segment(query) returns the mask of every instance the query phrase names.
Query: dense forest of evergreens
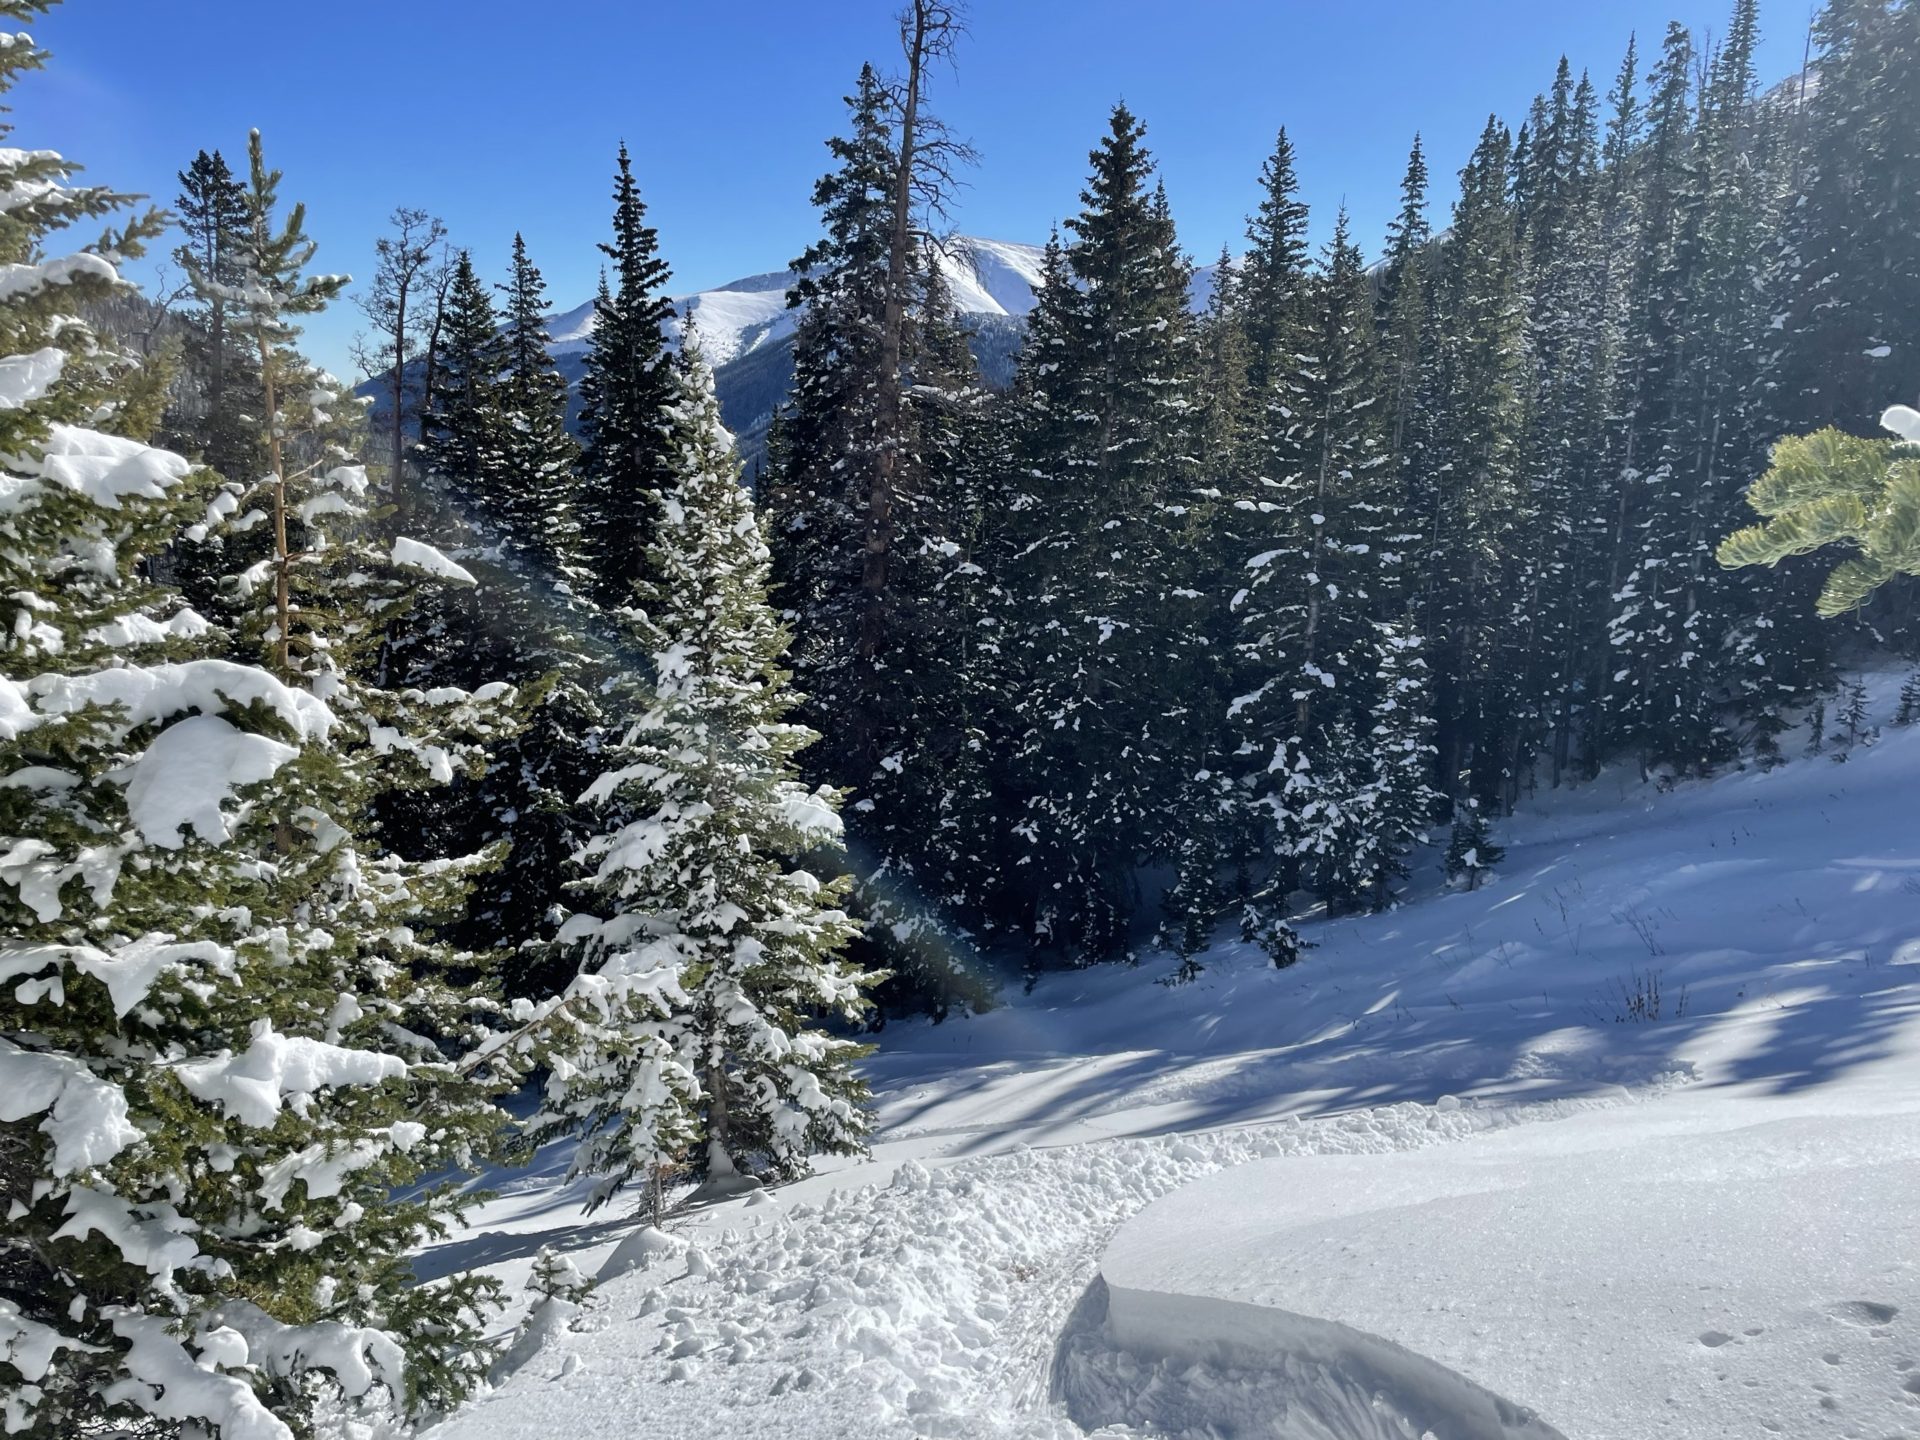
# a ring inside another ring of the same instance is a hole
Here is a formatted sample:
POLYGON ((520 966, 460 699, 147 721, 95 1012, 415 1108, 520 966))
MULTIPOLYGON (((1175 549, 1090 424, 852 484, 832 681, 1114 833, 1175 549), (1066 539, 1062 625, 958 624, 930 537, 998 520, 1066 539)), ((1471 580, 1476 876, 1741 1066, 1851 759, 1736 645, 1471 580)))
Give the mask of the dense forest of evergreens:
MULTIPOLYGON (((412 1287, 405 1253, 457 1211, 456 1176, 536 1135, 571 1134, 603 1197, 674 1174, 721 1189, 792 1175, 865 1134, 857 1035, 891 1016, 985 1006, 1010 977, 1167 948, 1187 962, 1234 930, 1293 965, 1303 911, 1388 907, 1426 846, 1464 886, 1499 862, 1498 822, 1523 795, 1625 763, 1656 779, 1778 760, 1780 734, 1828 694, 1839 649, 1912 646, 1911 563, 1847 579, 1841 625, 1815 614, 1830 565, 1800 553, 1863 534, 1857 513, 1741 541, 1717 559, 1781 439, 1827 427, 1864 437, 1920 384, 1920 4, 1828 0, 1805 75, 1761 89, 1751 0, 1710 47, 1676 26, 1599 81, 1565 61, 1523 118, 1489 117, 1448 215, 1429 213, 1430 156, 1414 138, 1391 231, 1369 252, 1342 215, 1315 254, 1285 130, 1249 187, 1247 242, 1220 255, 1203 311, 1140 117, 1113 109, 1073 215, 1054 239, 1008 387, 982 381, 933 233, 969 149, 936 119, 927 82, 960 36, 952 7, 914 0, 898 74, 862 70, 815 196, 822 235, 796 263, 794 375, 757 482, 744 485, 695 334, 672 341, 669 269, 624 148, 576 426, 545 335, 546 287, 524 244, 493 286, 428 214, 400 209, 361 298, 377 417, 299 354, 299 320, 340 297, 255 134, 242 174, 213 145, 185 163, 173 225, 190 292, 165 314, 135 299, 115 268, 169 228, 151 212, 80 248, 62 230, 127 206, 48 150, 1 152, 0 569, 13 614, 0 673, 0 1195, 0 1395, 10 1432, 279 1435, 330 1388, 424 1414, 473 1384, 484 1281, 412 1287), (256 1358, 244 1381, 205 1361, 232 1337, 256 1358), (530 1126, 507 1126, 499 1096, 535 1096, 530 1126)), ((46 58, 23 37, 0 55, 9 82, 46 58)), ((1804 474, 1853 452, 1784 450, 1804 474)))

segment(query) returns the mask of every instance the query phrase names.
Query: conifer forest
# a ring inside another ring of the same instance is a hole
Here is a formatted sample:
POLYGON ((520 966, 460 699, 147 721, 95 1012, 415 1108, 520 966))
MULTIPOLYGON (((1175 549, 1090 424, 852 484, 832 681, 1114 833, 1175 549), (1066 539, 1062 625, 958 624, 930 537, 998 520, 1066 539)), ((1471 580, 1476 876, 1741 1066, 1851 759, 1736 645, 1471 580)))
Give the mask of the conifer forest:
MULTIPOLYGON (((1216 254, 1189 251, 1154 152, 1153 114, 1089 116, 1084 177, 1043 248, 967 240, 952 219, 993 170, 941 108, 990 34, 955 0, 865 17, 875 41, 811 178, 816 237, 779 275, 755 349, 675 286, 676 257, 650 218, 645 150, 606 138, 598 292, 565 332, 534 246, 515 234, 505 270, 407 195, 357 251, 329 254, 269 133, 208 134, 165 195, 131 196, 37 127, 8 127, 0 183, 0 1419, 30 1440, 489 1440, 516 1435, 1525 1437, 1920 1434, 1920 1381, 1772 1424, 1729 1397, 1652 1415, 1556 1401, 1525 1346, 1473 1356, 1376 1315, 1336 1276, 1322 1298, 1217 1294, 1340 1322, 1273 1361, 1172 1349, 1198 1310, 1137 1311, 1154 1248, 1102 1250, 1213 1171, 1487 1143, 1526 1106, 1602 1106, 1750 1081, 1796 1035, 1773 1092, 1883 1119, 1848 1159, 1855 1197, 1920 1193, 1920 1114, 1861 1080, 1920 1009, 1913 811, 1920 668, 1920 0, 1823 0, 1795 75, 1761 73, 1760 30, 1805 18, 1735 0, 1721 27, 1619 36, 1624 53, 1568 56, 1461 154, 1407 133, 1404 169, 1342 181, 1397 203, 1383 235, 1306 201, 1279 91, 1270 153, 1242 182, 1245 229, 1216 254), (357 311, 356 375, 328 374, 305 331, 331 308, 357 311), (985 307, 980 255, 1016 256, 1019 300, 985 307), (1732 1042, 1764 994, 1774 1041, 1732 1042), (1660 899, 1679 873, 1720 890, 1660 899), (1615 853, 1644 878, 1603 889, 1615 853)), ((59 0, 1 0, 0 87, 24 94, 62 71, 33 29, 59 0)), ((1911 1315, 1834 1290, 1839 1342, 1910 1347, 1911 1315)), ((1210 1218, 1315 1195, 1310 1167, 1207 1202, 1210 1218)), ((1728 1313, 1711 1364, 1787 1331, 1728 1313)), ((1330 1217, 1391 1186, 1359 1171, 1326 1182, 1330 1217)), ((1723 1224, 1760 1252, 1789 1202, 1723 1224)), ((1890 1238, 1877 1284, 1913 1287, 1911 1252, 1890 1238)), ((1234 1272, 1293 1274, 1274 1248, 1234 1272)), ((1536 1190, 1566 1156, 1519 1165, 1536 1190)))

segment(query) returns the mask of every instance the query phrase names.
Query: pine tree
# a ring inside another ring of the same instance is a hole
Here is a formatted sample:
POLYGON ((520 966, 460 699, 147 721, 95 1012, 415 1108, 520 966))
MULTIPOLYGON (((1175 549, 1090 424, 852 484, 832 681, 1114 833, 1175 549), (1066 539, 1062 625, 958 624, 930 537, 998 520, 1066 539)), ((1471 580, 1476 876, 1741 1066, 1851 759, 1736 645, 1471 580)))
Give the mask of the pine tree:
POLYGON ((1900 691, 1894 723, 1900 726, 1910 725, 1920 720, 1920 671, 1917 671, 1904 682, 1900 691))
POLYGON ((1920 213, 1912 180, 1920 148, 1920 16, 1902 0, 1827 0, 1815 20, 1811 92, 1796 122, 1802 133, 1798 178, 1801 197, 1789 213, 1780 253, 1788 280, 1780 324, 1782 418, 1791 429, 1815 429, 1830 425, 1864 434, 1880 404, 1920 394, 1920 213))
MULTIPOLYGON (((443 1176, 466 1162, 494 1128, 491 1107, 429 1046, 394 1043, 449 1012, 414 968, 428 946, 407 928, 437 910, 445 889, 363 848, 353 832, 367 777, 350 744, 360 703, 287 642, 289 606, 277 606, 273 670, 224 656, 245 651, 153 583, 152 557, 195 518, 232 515, 234 490, 214 494, 184 459, 76 424, 112 398, 100 382, 114 367, 62 314, 78 299, 119 286, 110 255, 132 257, 159 226, 143 219, 80 254, 41 259, 43 236, 116 207, 122 197, 70 184, 71 167, 48 151, 11 151, 2 183, 13 198, 0 238, 18 274, 4 302, 13 406, 6 410, 5 586, 31 622, 14 628, 0 678, 8 718, 0 745, 0 820, 10 859, 0 874, 0 969, 11 977, 0 1015, 8 1231, 0 1246, 0 1322, 13 1357, 0 1382, 11 1430, 37 1436, 187 1428, 291 1439, 325 1393, 410 1414, 455 1401, 477 1374, 479 1279, 416 1287, 404 1257, 455 1213, 443 1176)), ((301 277, 309 254, 296 214, 280 226, 256 139, 236 288, 270 394, 296 369, 282 354, 289 310, 310 309, 338 286, 301 277)), ((274 406, 274 461, 298 449, 291 409, 274 406)), ((17 42, 0 61, 9 79, 44 56, 17 42)), ((335 472, 335 490, 364 490, 364 474, 335 472)), ((44 6, 8 3, 16 21, 44 6)))
POLYGON ((1426 217, 1428 172, 1420 137, 1416 135, 1401 184, 1401 208, 1390 226, 1376 299, 1376 316, 1384 388, 1391 418, 1388 446, 1392 475, 1403 484, 1414 438, 1423 358, 1426 352, 1430 226, 1426 217))
POLYGON ((619 149, 614 192, 613 241, 599 246, 614 270, 611 287, 603 274, 581 382, 580 525, 590 592, 601 605, 616 608, 629 603, 633 585, 644 577, 644 557, 651 547, 659 496, 670 486, 670 461, 662 413, 674 394, 665 327, 674 310, 662 291, 672 273, 659 253, 657 232, 649 225, 624 142, 619 149))
POLYGON ((201 150, 187 170, 179 173, 178 219, 187 238, 173 253, 193 288, 198 307, 187 311, 186 362, 197 392, 190 404, 175 406, 168 430, 187 450, 223 476, 240 480, 251 480, 262 465, 257 428, 247 417, 257 403, 257 376, 232 322, 233 305, 226 292, 235 279, 235 248, 246 221, 244 187, 220 153, 201 150))
POLYGON ((1181 808, 1185 779, 1192 774, 1190 726, 1215 724, 1218 711, 1179 690, 1200 598, 1190 591, 1169 522, 1190 497, 1192 340, 1185 301, 1188 273, 1162 199, 1146 188, 1151 169, 1140 123, 1120 105, 1098 150, 1068 247, 1052 260, 1021 356, 1010 448, 1020 479, 997 576, 1010 604, 1004 631, 1011 702, 1013 802, 1019 808, 1015 912, 1033 941, 1089 960, 1121 949, 1136 901, 1135 868, 1145 854, 1165 853, 1190 818, 1181 808))
POLYGON ((580 450, 566 428, 567 387, 548 349, 550 341, 545 329, 546 296, 543 278, 529 257, 522 236, 515 234, 510 281, 500 287, 506 297, 503 335, 505 365, 497 400, 501 433, 496 501, 504 522, 519 544, 552 572, 571 573, 583 539, 572 478, 580 450))
POLYGON ((1478 799, 1467 793, 1468 778, 1460 777, 1458 793, 1466 797, 1455 802, 1453 822, 1445 864, 1449 879, 1466 878, 1468 890, 1477 889, 1484 875, 1504 858, 1504 849, 1492 843, 1489 823, 1478 799))
POLYGON ((786 718, 794 703, 779 666, 785 638, 767 599, 768 557, 719 419, 710 373, 695 354, 683 364, 670 420, 675 484, 663 495, 645 582, 625 618, 654 666, 650 678, 629 680, 635 712, 585 801, 601 807, 610 826, 583 849, 597 919, 578 916, 565 937, 582 947, 582 972, 553 1013, 568 1020, 569 1063, 552 1071, 543 1123, 581 1129, 576 1169, 605 1176, 608 1188, 682 1162, 721 1186, 742 1171, 799 1174, 811 1153, 855 1151, 865 1131, 861 1084, 849 1067, 862 1048, 811 1027, 814 1015, 860 1018, 866 979, 837 958, 854 927, 837 905, 845 882, 823 882, 789 857, 834 848, 840 832, 833 793, 800 785, 792 758, 814 735, 786 718))
POLYGON ((1246 227, 1249 246, 1240 289, 1249 351, 1248 385, 1263 405, 1284 404, 1299 348, 1299 331, 1303 324, 1308 251, 1306 232, 1308 208, 1298 199, 1293 147, 1282 128, 1260 174, 1261 201, 1246 227))
POLYGON ((506 440, 500 393, 508 357, 489 292, 473 267, 470 251, 462 250, 455 257, 452 278, 444 310, 434 379, 426 399, 419 456, 428 473, 443 478, 472 500, 495 525, 507 522, 499 496, 500 451, 506 440))
POLYGON ((1836 720, 1844 733, 1844 752, 1872 738, 1869 722, 1868 698, 1865 685, 1857 680, 1845 684, 1841 689, 1842 705, 1836 720))
POLYGON ((1512 536, 1525 532, 1527 515, 1521 472, 1524 408, 1521 396, 1526 350, 1523 263, 1507 193, 1512 144, 1505 127, 1491 117, 1466 168, 1437 279, 1434 353, 1425 384, 1428 432, 1414 466, 1411 498, 1423 533, 1417 560, 1416 611, 1433 679, 1435 734, 1442 776, 1468 775, 1477 795, 1496 805, 1510 801, 1516 755, 1526 744, 1514 729, 1520 655, 1515 648, 1512 536))

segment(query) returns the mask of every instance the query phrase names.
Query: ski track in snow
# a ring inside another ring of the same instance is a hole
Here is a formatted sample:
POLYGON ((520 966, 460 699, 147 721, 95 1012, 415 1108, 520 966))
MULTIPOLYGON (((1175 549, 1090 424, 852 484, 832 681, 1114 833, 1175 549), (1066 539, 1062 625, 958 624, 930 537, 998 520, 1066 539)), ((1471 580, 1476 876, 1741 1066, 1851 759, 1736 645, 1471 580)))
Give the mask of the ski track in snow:
MULTIPOLYGON (((1052 976, 984 1018, 888 1028, 870 1063, 879 1121, 870 1160, 827 1162, 807 1181, 687 1216, 673 1227, 685 1242, 604 1283, 581 1316, 430 1434, 434 1440, 505 1440, 509 1437, 880 1436, 1079 1437, 1056 1393, 1055 1357, 1120 1225, 1195 1179, 1264 1158, 1320 1155, 1392 1157, 1499 1131, 1581 1146, 1585 1133, 1737 1134, 1768 1119, 1920 1108, 1920 854, 1903 795, 1920 794, 1920 728, 1889 731, 1841 765, 1822 757, 1660 792, 1616 777, 1549 797, 1502 828, 1509 857, 1482 892, 1442 894, 1429 876, 1418 899, 1387 915, 1308 923, 1315 947, 1295 969, 1276 973, 1238 945, 1216 948, 1200 981, 1172 990, 1151 983, 1170 961, 1052 976), (1665 992, 1659 1023, 1621 1023, 1621 989, 1653 975, 1665 992)), ((556 1146, 528 1173, 510 1176, 462 1234, 421 1258, 423 1276, 482 1265, 517 1289, 542 1243, 567 1252, 590 1274, 637 1223, 617 1205, 588 1218, 556 1146)), ((1510 1395, 1576 1440, 1590 1431, 1537 1395, 1510 1395)), ((1900 676, 1871 679, 1875 714, 1890 715, 1900 676)), ((1718 1435, 1712 1416, 1677 1416, 1672 1437, 1718 1435)), ((1846 1434, 1846 1416, 1822 1413, 1819 1433, 1846 1434)))

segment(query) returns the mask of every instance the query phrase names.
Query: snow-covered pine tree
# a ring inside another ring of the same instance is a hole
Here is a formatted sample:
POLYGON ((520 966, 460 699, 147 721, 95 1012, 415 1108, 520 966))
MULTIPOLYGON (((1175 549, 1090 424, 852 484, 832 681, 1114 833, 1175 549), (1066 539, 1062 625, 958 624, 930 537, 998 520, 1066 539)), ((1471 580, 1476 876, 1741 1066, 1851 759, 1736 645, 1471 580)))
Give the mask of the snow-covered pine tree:
MULTIPOLYGON (((114 405, 101 355, 70 309, 120 286, 111 256, 132 256, 158 225, 141 220, 79 253, 43 259, 44 236, 117 207, 122 197, 70 183, 72 167, 48 150, 13 151, 0 158, 5 258, 16 272, 4 300, 7 478, 0 484, 4 585, 19 613, 0 667, 0 970, 9 980, 0 1008, 0 1111, 8 1224, 0 1243, 0 1396, 11 1432, 48 1437, 131 1431, 292 1440, 326 1393, 413 1413, 455 1400, 479 1371, 478 1280, 416 1286, 404 1255, 447 1223, 453 1197, 423 1177, 461 1165, 494 1129, 491 1107, 409 1031, 439 1007, 410 969, 420 949, 406 926, 436 899, 353 838, 366 777, 344 750, 358 717, 324 667, 305 671, 283 643, 293 602, 272 605, 277 671, 227 658, 228 639, 152 582, 149 560, 199 514, 218 522, 236 508, 231 487, 206 502, 203 482, 181 458, 86 428, 114 405)), ((256 141, 249 235, 229 297, 265 347, 265 382, 284 379, 285 314, 333 288, 300 277, 310 249, 296 222, 277 229, 256 141)), ((19 38, 0 57, 7 81, 44 56, 19 38)), ((272 449, 285 454, 290 409, 275 408, 272 449)), ((5 0, 6 18, 25 21, 44 4, 5 0)))
POLYGON ((498 507, 515 543, 556 576, 575 575, 582 534, 573 482, 580 449, 566 428, 567 386, 548 350, 549 338, 545 328, 546 294, 543 277, 529 257, 522 235, 515 233, 510 280, 499 287, 506 297, 502 338, 506 353, 504 371, 496 398, 501 428, 498 465, 498 507))
POLYGON ((1812 38, 1816 53, 1810 72, 1792 99, 1804 109, 1795 121, 1803 136, 1797 163, 1800 198, 1788 213, 1781 258, 1788 282, 1779 319, 1781 405, 1789 428, 1809 430, 1831 425, 1859 434, 1869 434, 1874 404, 1888 396, 1911 402, 1920 391, 1920 191, 1911 179, 1920 160, 1920 16, 1908 0, 1828 0, 1815 19, 1812 38))
POLYGON ((660 415, 675 393, 664 327, 674 311, 663 290, 672 272, 659 252, 657 231, 649 225, 624 142, 617 157, 612 242, 599 246, 614 270, 611 287, 603 274, 581 380, 580 530, 590 593, 601 605, 615 609, 630 603, 633 584, 642 577, 657 515, 656 498, 672 484, 668 444, 660 415))
POLYGON ((1456 781, 1456 801, 1445 864, 1448 877, 1455 880, 1465 878, 1468 890, 1477 889, 1484 875, 1504 859, 1504 849, 1491 841, 1491 828, 1481 802, 1469 792, 1469 779, 1463 776, 1456 781))
POLYGON ((1416 134, 1401 183, 1400 209, 1389 226, 1376 296, 1376 321, 1384 396, 1390 418, 1387 441, 1392 476, 1404 487, 1409 453, 1415 442, 1423 360, 1427 353, 1426 321, 1428 306, 1431 230, 1427 217, 1428 169, 1420 137, 1416 134))
POLYGON ((1190 726, 1214 721, 1203 696, 1180 692, 1189 672, 1185 650, 1205 598, 1190 588, 1172 523, 1191 497, 1192 341, 1186 296, 1189 274, 1162 197, 1147 187, 1152 168, 1139 121, 1120 105, 1099 148, 1063 260, 1050 267, 1021 357, 1011 449, 1021 479, 996 576, 1009 604, 1003 638, 1013 734, 1009 809, 1016 809, 1018 922, 1034 943, 1085 961, 1121 950, 1137 903, 1136 867, 1199 818, 1183 813, 1190 726))
POLYGON ((1512 140, 1497 117, 1490 117, 1462 177, 1451 230, 1439 260, 1433 318, 1434 353, 1426 383, 1427 433, 1412 469, 1411 499, 1423 534, 1415 564, 1416 613, 1432 678, 1440 775, 1470 774, 1475 792, 1493 804, 1507 804, 1514 782, 1510 734, 1517 663, 1508 565, 1526 513, 1520 473, 1525 349, 1524 269, 1507 194, 1512 140))
POLYGON ((780 413, 777 455, 766 497, 781 600, 794 625, 793 663, 805 719, 823 735, 802 761, 809 777, 853 792, 845 839, 856 882, 849 903, 866 924, 855 954, 891 974, 881 997, 888 1009, 922 1009, 936 1015, 987 999, 956 917, 979 909, 980 713, 985 695, 977 676, 982 569, 975 563, 986 399, 942 269, 967 262, 944 251, 925 223, 951 184, 946 169, 961 156, 926 107, 923 69, 934 6, 918 6, 903 29, 908 74, 889 82, 865 66, 850 98, 848 131, 828 143, 837 165, 814 188, 825 233, 798 261, 789 303, 805 307, 796 327, 794 387, 780 413))
POLYGON ((425 400, 418 457, 424 468, 473 502, 496 525, 504 520, 498 494, 499 453, 505 439, 499 392, 508 358, 490 293, 474 268, 470 251, 462 248, 454 259, 452 276, 442 314, 434 377, 425 400))
POLYGON ((677 400, 669 409, 674 485, 660 497, 647 573, 625 618, 652 668, 626 682, 634 712, 584 801, 600 807, 608 827, 583 849, 589 908, 565 932, 582 957, 581 974, 550 1013, 564 1062, 553 1066, 540 1127, 569 1126, 582 1132, 575 1168, 607 1179, 602 1194, 672 1164, 721 1184, 741 1173, 799 1174, 812 1153, 857 1151, 866 1129, 862 1085, 850 1067, 863 1048, 818 1029, 818 1017, 861 1018, 867 979, 839 958, 855 927, 838 905, 845 882, 823 882, 799 859, 812 851, 830 857, 841 834, 834 793, 801 784, 792 758, 814 735, 786 718, 796 701, 779 666, 786 638, 767 599, 768 556, 713 396, 711 374, 695 353, 676 366, 677 400))
POLYGON ((1604 568, 1609 524, 1604 457, 1613 353, 1607 322, 1601 240, 1598 98, 1584 73, 1576 83, 1564 56, 1529 143, 1529 201, 1518 217, 1530 284, 1523 467, 1531 524, 1516 575, 1524 668, 1512 737, 1516 770, 1545 744, 1556 783, 1573 762, 1595 653, 1605 646, 1598 626, 1605 612, 1604 568))
POLYGON ((1261 682, 1232 705, 1248 760, 1247 794, 1267 826, 1264 849, 1282 860, 1276 902, 1299 881, 1310 884, 1333 906, 1356 903, 1374 891, 1371 861, 1355 869, 1342 862, 1386 843, 1367 831, 1367 808, 1360 802, 1377 768, 1367 749, 1380 685, 1382 635, 1373 616, 1391 612, 1401 587, 1401 543, 1395 535, 1397 488, 1389 477, 1369 281, 1342 213, 1322 271, 1312 282, 1300 375, 1300 411, 1294 427, 1302 468, 1272 476, 1255 511, 1261 526, 1249 542, 1259 552, 1240 561, 1244 590, 1236 602, 1243 667, 1261 682), (1366 875, 1357 890, 1344 877, 1366 875))
POLYGON ((1900 690, 1894 724, 1901 726, 1911 725, 1920 720, 1920 670, 1906 678, 1900 690))
MULTIPOLYGON (((1756 22, 1752 0, 1738 0, 1729 30, 1706 72, 1697 105, 1688 106, 1691 51, 1684 31, 1674 30, 1653 80, 1639 310, 1629 342, 1638 350, 1630 471, 1635 527, 1633 553, 1608 630, 1613 665, 1607 718, 1641 762, 1698 771, 1727 759, 1736 747, 1729 709, 1776 733, 1782 709, 1802 699, 1824 668, 1820 635, 1797 605, 1776 618, 1752 575, 1729 576, 1713 565, 1710 552, 1740 514, 1740 490, 1761 465, 1779 420, 1770 414, 1768 263, 1784 197, 1784 130, 1788 117, 1752 100, 1756 22)), ((1801 571, 1788 579, 1801 589, 1811 582, 1801 571)))

